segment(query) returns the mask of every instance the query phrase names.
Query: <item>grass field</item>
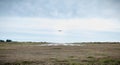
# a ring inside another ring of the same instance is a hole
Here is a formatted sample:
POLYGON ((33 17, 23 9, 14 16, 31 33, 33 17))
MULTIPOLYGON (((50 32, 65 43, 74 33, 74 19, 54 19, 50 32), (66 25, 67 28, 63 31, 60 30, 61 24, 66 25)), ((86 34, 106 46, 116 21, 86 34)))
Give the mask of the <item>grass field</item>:
POLYGON ((27 43, 21 42, 21 43, 16 42, 12 43, 14 42, 7 43, 3 42, 5 43, 0 43, 0 65, 120 65, 120 43, 98 43, 100 44, 96 43, 82 44, 79 45, 81 46, 65 46, 61 45, 55 46, 42 46, 40 45, 45 43, 27 43))

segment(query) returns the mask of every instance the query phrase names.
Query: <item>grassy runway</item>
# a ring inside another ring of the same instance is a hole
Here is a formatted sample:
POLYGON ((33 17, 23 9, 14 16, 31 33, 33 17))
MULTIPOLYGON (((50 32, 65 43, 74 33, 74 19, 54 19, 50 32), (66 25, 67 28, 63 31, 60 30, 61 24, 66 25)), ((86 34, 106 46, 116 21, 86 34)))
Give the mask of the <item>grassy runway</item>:
POLYGON ((16 42, 16 43, 11 42, 9 43, 0 43, 0 65, 120 65, 120 44, 118 43, 112 44, 114 43, 105 43, 97 44, 99 43, 83 44, 79 44, 82 46, 76 46, 78 45, 72 46, 66 46, 68 45, 64 46, 63 45, 53 46, 41 46, 40 47, 41 43, 22 43, 22 42, 20 43, 16 42))

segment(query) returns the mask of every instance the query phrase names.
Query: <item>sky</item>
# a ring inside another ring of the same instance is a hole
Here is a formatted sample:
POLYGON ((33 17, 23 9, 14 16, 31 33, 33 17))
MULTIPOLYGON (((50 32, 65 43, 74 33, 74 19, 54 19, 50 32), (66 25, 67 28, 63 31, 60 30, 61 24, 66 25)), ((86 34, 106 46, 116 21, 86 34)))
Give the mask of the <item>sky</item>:
POLYGON ((0 39, 7 40, 5 39, 10 39, 16 41, 26 41, 41 42, 39 41, 45 42, 43 41, 50 42, 57 42, 61 43, 72 42, 119 42, 120 40, 120 0, 0 0, 0 39))

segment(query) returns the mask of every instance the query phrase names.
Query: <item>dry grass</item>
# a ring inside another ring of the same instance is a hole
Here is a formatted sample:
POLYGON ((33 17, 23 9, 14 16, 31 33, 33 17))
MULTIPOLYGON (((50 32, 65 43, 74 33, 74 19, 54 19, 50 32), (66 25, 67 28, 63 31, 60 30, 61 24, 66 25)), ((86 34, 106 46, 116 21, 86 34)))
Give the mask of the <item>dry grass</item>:
POLYGON ((31 43, 21 43, 23 44, 17 43, 18 44, 14 43, 0 43, 0 65, 101 65, 99 64, 104 65, 119 65, 120 63, 120 45, 119 43, 113 44, 105 44, 107 43, 101 44, 85 44, 82 46, 40 46, 40 44, 39 43, 35 44, 31 43))

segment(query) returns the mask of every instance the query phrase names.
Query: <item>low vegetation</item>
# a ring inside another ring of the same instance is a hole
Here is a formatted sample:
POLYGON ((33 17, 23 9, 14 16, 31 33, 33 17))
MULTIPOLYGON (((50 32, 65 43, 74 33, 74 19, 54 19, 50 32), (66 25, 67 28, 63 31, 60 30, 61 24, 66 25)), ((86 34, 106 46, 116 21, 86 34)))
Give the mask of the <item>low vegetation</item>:
POLYGON ((0 62, 0 65, 120 65, 120 59, 114 59, 108 58, 94 59, 96 58, 92 59, 80 60, 79 61, 68 59, 64 60, 60 60, 56 58, 57 59, 52 59, 44 61, 19 61, 13 62, 9 62, 3 63, 5 62, 0 62))
POLYGON ((100 43, 84 44, 80 46, 40 46, 40 44, 45 44, 42 42, 43 43, 38 42, 34 43, 36 42, 10 42, 12 43, 6 42, 0 42, 0 65, 120 65, 120 44, 118 43, 113 44, 103 43, 102 44, 100 43))

